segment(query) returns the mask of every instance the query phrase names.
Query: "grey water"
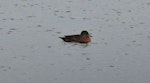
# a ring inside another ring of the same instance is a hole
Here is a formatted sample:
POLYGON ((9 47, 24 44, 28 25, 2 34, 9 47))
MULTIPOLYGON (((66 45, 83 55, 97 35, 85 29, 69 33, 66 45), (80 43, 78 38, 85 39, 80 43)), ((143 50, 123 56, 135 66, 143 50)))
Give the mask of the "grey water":
POLYGON ((146 0, 1 0, 0 3, 0 83, 150 83, 150 40, 150 1, 146 0), (63 42, 59 37, 66 35, 76 34, 80 34, 82 30, 87 30, 92 36, 92 42, 87 44, 71 43, 63 42))

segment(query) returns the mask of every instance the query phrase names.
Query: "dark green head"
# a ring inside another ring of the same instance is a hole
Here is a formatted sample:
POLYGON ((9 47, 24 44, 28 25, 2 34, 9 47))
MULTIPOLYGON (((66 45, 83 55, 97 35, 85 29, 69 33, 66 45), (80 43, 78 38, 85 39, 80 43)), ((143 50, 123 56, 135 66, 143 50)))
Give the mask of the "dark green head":
POLYGON ((81 34, 82 36, 86 36, 93 37, 87 32, 89 31, 82 31, 81 34))
POLYGON ((82 30, 81 35, 85 35, 89 36, 89 33, 87 31, 83 31, 82 30))

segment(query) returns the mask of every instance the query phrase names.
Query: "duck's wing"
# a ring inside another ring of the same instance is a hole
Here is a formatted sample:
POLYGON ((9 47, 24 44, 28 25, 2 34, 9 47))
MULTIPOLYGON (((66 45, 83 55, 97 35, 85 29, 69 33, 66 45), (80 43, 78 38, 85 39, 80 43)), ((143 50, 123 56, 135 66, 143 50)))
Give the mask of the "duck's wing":
POLYGON ((66 42, 73 42, 77 40, 78 40, 78 39, 80 35, 69 35, 62 37, 58 37, 60 38, 66 42))
POLYGON ((76 37, 74 38, 81 36, 79 35, 67 35, 64 37, 69 38, 73 38, 76 37))
POLYGON ((64 41, 67 42, 71 42, 71 41, 70 37, 58 37, 60 38, 64 41))

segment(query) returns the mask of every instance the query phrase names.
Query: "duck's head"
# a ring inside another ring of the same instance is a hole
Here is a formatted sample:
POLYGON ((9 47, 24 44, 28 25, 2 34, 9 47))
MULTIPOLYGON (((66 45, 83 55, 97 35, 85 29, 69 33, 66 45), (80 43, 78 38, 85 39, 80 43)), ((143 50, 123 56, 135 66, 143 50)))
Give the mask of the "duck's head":
POLYGON ((83 36, 88 36, 93 37, 89 35, 88 31, 82 31, 81 34, 83 36))

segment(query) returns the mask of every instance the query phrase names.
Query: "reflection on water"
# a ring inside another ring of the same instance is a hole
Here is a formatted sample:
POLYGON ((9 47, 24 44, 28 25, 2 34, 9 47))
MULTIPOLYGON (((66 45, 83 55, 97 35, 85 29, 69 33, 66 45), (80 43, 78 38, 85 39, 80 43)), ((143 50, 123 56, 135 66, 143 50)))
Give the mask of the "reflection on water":
POLYGON ((82 43, 70 42, 64 42, 64 45, 69 45, 69 47, 78 46, 84 48, 88 47, 90 45, 87 43, 82 43))

